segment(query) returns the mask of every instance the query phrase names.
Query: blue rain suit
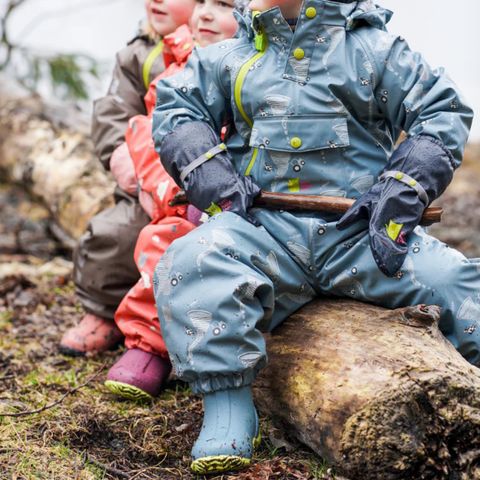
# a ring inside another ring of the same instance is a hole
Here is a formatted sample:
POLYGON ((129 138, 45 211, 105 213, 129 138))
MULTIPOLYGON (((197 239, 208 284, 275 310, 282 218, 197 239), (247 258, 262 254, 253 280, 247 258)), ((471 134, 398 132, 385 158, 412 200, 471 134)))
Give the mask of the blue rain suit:
MULTIPOLYGON (((161 157, 161 141, 182 124, 205 121, 218 133, 227 118, 236 127, 225 142, 237 172, 250 176, 262 189, 277 192, 358 197, 372 186, 387 163, 402 130, 409 136, 428 135, 442 143, 459 165, 473 114, 460 97, 454 84, 442 70, 432 70, 420 55, 411 51, 403 38, 389 34, 384 29, 392 13, 367 1, 344 3, 321 0, 305 0, 294 33, 276 7, 253 17, 240 18, 240 34, 237 38, 194 51, 184 72, 158 84, 158 102, 153 121, 153 136, 161 157)), ((250 384, 267 360, 262 332, 271 330, 311 299, 326 294, 347 297, 391 308, 422 303, 442 306, 441 330, 471 363, 480 363, 480 261, 470 260, 417 227, 408 239, 409 253, 396 277, 386 277, 376 266, 369 247, 367 222, 359 222, 340 232, 335 228, 338 217, 311 213, 295 213, 254 208, 249 211, 258 226, 231 212, 216 213, 208 222, 172 244, 156 268, 154 289, 162 330, 177 374, 192 385, 193 391, 206 392, 250 384)))

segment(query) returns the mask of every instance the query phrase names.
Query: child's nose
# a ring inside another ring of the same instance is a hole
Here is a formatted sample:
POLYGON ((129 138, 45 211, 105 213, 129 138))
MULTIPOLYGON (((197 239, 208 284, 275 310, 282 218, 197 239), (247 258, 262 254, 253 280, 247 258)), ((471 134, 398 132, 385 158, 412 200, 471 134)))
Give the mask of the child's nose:
POLYGON ((213 15, 209 6, 205 4, 201 10, 200 15, 201 19, 204 20, 211 20, 213 19, 213 15))

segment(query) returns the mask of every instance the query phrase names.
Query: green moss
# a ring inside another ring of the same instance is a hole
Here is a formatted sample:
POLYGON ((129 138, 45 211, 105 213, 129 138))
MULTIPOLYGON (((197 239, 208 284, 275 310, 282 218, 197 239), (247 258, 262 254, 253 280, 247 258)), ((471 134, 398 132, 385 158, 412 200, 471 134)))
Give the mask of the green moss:
POLYGON ((309 463, 308 468, 309 466, 309 471, 314 480, 318 480, 335 479, 335 476, 330 465, 326 461, 322 459, 316 459, 312 458, 309 463))
POLYGON ((12 325, 12 319, 13 315, 11 311, 7 310, 5 311, 0 311, 0 331, 7 330, 7 331, 11 329, 12 325))

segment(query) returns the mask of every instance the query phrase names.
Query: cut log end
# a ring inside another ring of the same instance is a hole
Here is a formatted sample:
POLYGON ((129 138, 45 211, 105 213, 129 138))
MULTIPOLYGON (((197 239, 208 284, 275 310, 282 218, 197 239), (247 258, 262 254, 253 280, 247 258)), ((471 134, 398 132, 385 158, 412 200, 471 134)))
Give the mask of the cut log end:
POLYGON ((404 383, 401 389, 397 388, 383 394, 370 402, 347 421, 341 443, 341 459, 337 467, 342 471, 342 464, 347 465, 346 472, 352 478, 361 478, 365 480, 438 479, 459 479, 470 480, 480 478, 480 400, 478 396, 478 389, 464 380, 459 372, 455 377, 437 378, 433 382, 431 376, 425 381, 411 380, 404 383))

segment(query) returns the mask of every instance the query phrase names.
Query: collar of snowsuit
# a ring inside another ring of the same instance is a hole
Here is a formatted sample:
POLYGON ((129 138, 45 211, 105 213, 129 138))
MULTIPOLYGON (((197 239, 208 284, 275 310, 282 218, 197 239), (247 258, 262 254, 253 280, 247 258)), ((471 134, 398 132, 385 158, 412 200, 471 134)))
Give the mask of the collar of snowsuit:
MULTIPOLYGON (((393 11, 377 6, 372 0, 348 1, 307 0, 303 4, 298 19, 318 22, 323 25, 327 25, 343 27, 348 31, 364 25, 369 25, 384 31, 393 14, 393 11)), ((251 38, 261 33, 269 36, 286 27, 290 29, 287 21, 283 19, 279 7, 275 7, 262 12, 246 11, 244 15, 235 10, 234 14, 240 26, 239 35, 244 34, 251 38)))

